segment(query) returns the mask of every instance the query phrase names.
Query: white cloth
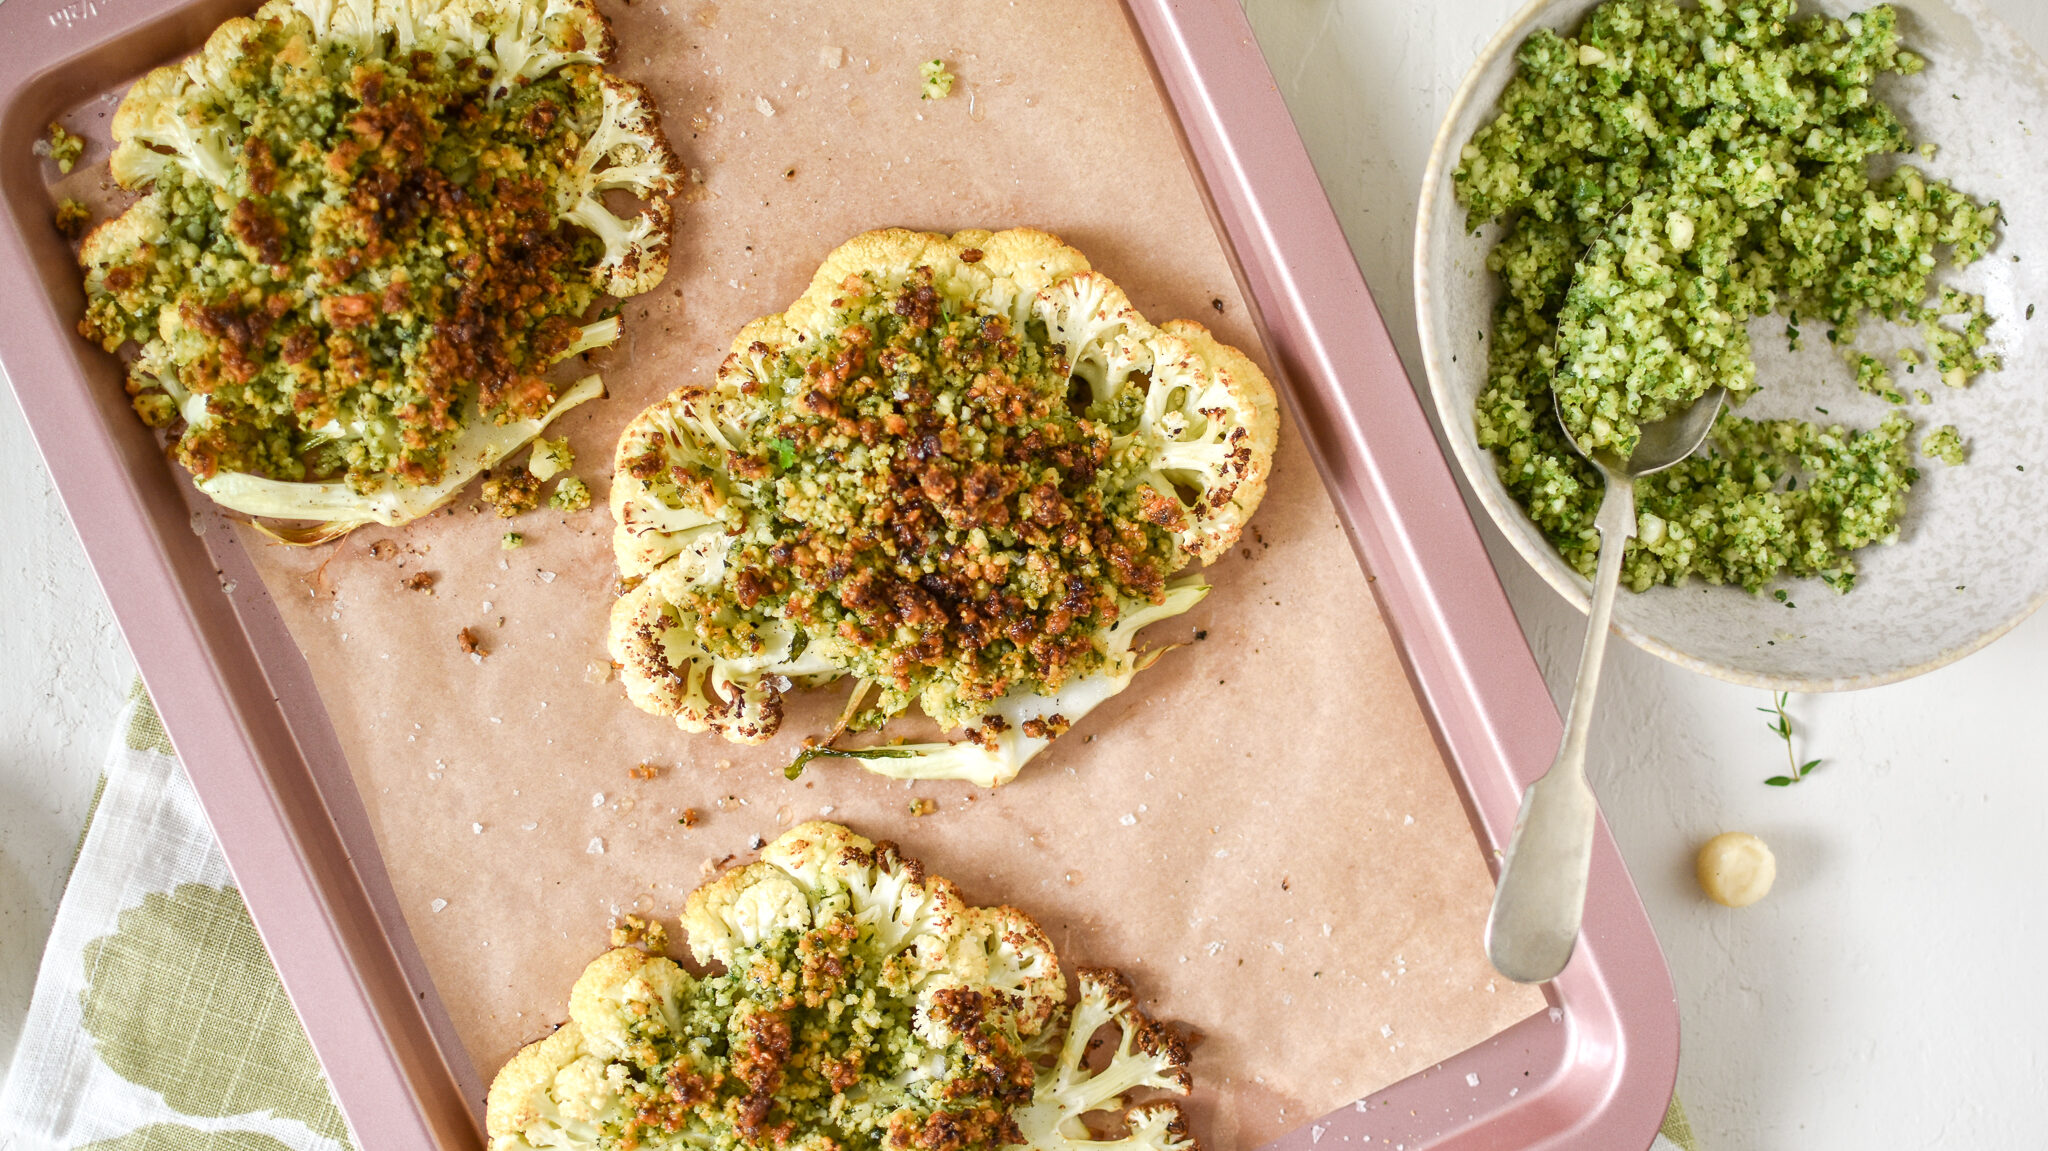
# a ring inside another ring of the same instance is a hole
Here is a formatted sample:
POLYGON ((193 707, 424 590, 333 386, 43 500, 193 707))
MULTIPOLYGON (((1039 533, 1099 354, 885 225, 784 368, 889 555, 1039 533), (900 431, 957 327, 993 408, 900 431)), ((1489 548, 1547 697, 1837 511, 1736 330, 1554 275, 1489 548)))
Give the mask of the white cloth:
POLYGON ((259 942, 184 770, 169 750, 146 698, 137 691, 109 754, 103 787, 52 929, 12 1068, 0 1092, 0 1151, 279 1151, 348 1151, 345 1127, 259 942))

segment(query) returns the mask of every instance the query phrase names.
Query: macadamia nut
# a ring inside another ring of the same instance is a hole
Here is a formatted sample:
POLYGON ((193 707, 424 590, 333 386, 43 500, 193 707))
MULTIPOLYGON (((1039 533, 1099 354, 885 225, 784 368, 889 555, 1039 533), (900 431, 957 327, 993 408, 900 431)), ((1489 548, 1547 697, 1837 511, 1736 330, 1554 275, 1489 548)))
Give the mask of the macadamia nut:
POLYGON ((1743 832, 1726 832, 1711 839, 1700 849, 1696 862, 1696 877, 1703 891, 1713 901, 1729 907, 1744 907, 1759 901, 1769 893, 1775 880, 1776 868, 1774 855, 1766 844, 1755 835, 1743 832))

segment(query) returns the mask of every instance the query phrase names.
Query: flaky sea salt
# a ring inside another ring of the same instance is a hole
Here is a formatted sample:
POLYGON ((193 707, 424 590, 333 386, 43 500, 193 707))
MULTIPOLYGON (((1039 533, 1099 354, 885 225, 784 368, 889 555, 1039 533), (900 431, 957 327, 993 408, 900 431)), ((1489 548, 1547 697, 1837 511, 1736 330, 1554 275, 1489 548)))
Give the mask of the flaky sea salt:
POLYGON ((1466 1080, 1468 1087, 1477 1087, 1481 1081, 1477 1073, 1467 1073, 1466 1080))
POLYGON ((770 101, 764 96, 757 96, 755 103, 756 110, 765 117, 771 117, 776 114, 776 110, 770 101))
POLYGON ((586 850, 586 854, 602 854, 606 851, 605 841, 600 837, 594 837, 590 840, 586 850))
POLYGON ((431 901, 430 907, 432 912, 438 913, 445 909, 448 905, 447 899, 437 898, 431 901))

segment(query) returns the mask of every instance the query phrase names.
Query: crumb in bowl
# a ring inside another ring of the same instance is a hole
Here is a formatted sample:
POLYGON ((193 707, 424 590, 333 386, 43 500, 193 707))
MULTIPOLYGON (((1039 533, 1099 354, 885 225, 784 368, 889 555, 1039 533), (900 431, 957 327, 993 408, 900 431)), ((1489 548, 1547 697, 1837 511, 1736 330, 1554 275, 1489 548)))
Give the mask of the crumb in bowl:
MULTIPOLYGON (((1487 262, 1502 284, 1475 421, 1480 446, 1492 452, 1503 484, 1569 564, 1590 576, 1600 547, 1592 522, 1601 487, 1593 470, 1567 443, 1555 409, 1582 446, 1626 457, 1646 425, 1719 385, 1737 405, 1758 387, 1747 323, 1757 315, 1783 315, 1789 342, 1825 338, 1839 353, 1862 391, 1898 406, 1909 400, 1883 362, 1856 346, 1857 331, 1871 315, 1917 326, 1932 373, 1952 388, 2000 365, 1989 349, 1984 299, 1934 282, 1933 272, 1970 265, 1995 244, 2000 210, 1893 158, 1915 151, 1903 122, 1873 91, 1881 76, 1919 72, 1924 62, 1902 45, 1894 11, 1881 5, 1844 19, 1798 15, 1795 0, 1751 0, 1693 7, 1657 0, 1608 0, 1571 35, 1539 30, 1525 41, 1497 114, 1466 143, 1452 184, 1472 226, 1498 220, 1504 229, 1487 262)), ((1693 577, 1757 590, 1782 577, 1817 577, 1843 592, 1855 584, 1857 550, 1896 538, 1909 487, 1920 478, 1911 458, 1912 419, 1895 409, 1872 428, 1722 414, 1705 453, 1637 483, 1638 536, 1630 543, 1622 579, 1636 591, 1693 577)), ((1908 371, 1924 359, 1908 348, 1908 371)))

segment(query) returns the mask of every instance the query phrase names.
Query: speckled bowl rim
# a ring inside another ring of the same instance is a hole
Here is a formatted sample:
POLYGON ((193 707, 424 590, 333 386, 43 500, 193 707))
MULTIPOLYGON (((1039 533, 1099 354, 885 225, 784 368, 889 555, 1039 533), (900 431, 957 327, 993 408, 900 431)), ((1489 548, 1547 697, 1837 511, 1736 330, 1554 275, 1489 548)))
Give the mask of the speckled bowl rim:
MULTIPOLYGON (((1581 614, 1590 610, 1591 582, 1572 568, 1533 531, 1533 522, 1499 482, 1495 458, 1472 437, 1461 434, 1464 401, 1447 386, 1448 372, 1440 356, 1442 344, 1431 306, 1434 294, 1429 267, 1432 229, 1439 213, 1460 210, 1444 181, 1464 143, 1455 128, 1468 107, 1481 99, 1497 101, 1499 91, 1481 92, 1486 71, 1503 53, 1513 53, 1547 11, 1586 0, 1531 0, 1488 41, 1464 76, 1438 128, 1421 183, 1413 253, 1413 283, 1420 348, 1439 427, 1469 487, 1503 536, 1546 582, 1581 614)), ((2048 602, 2048 588, 2043 588, 2017 612, 1929 659, 1895 669, 1841 677, 1804 677, 1767 674, 1694 655, 1616 619, 1611 629, 1636 647, 1681 667, 1738 685, 1804 693, 1860 690, 1903 681, 1934 671, 1976 652, 2012 630, 2048 602)))

